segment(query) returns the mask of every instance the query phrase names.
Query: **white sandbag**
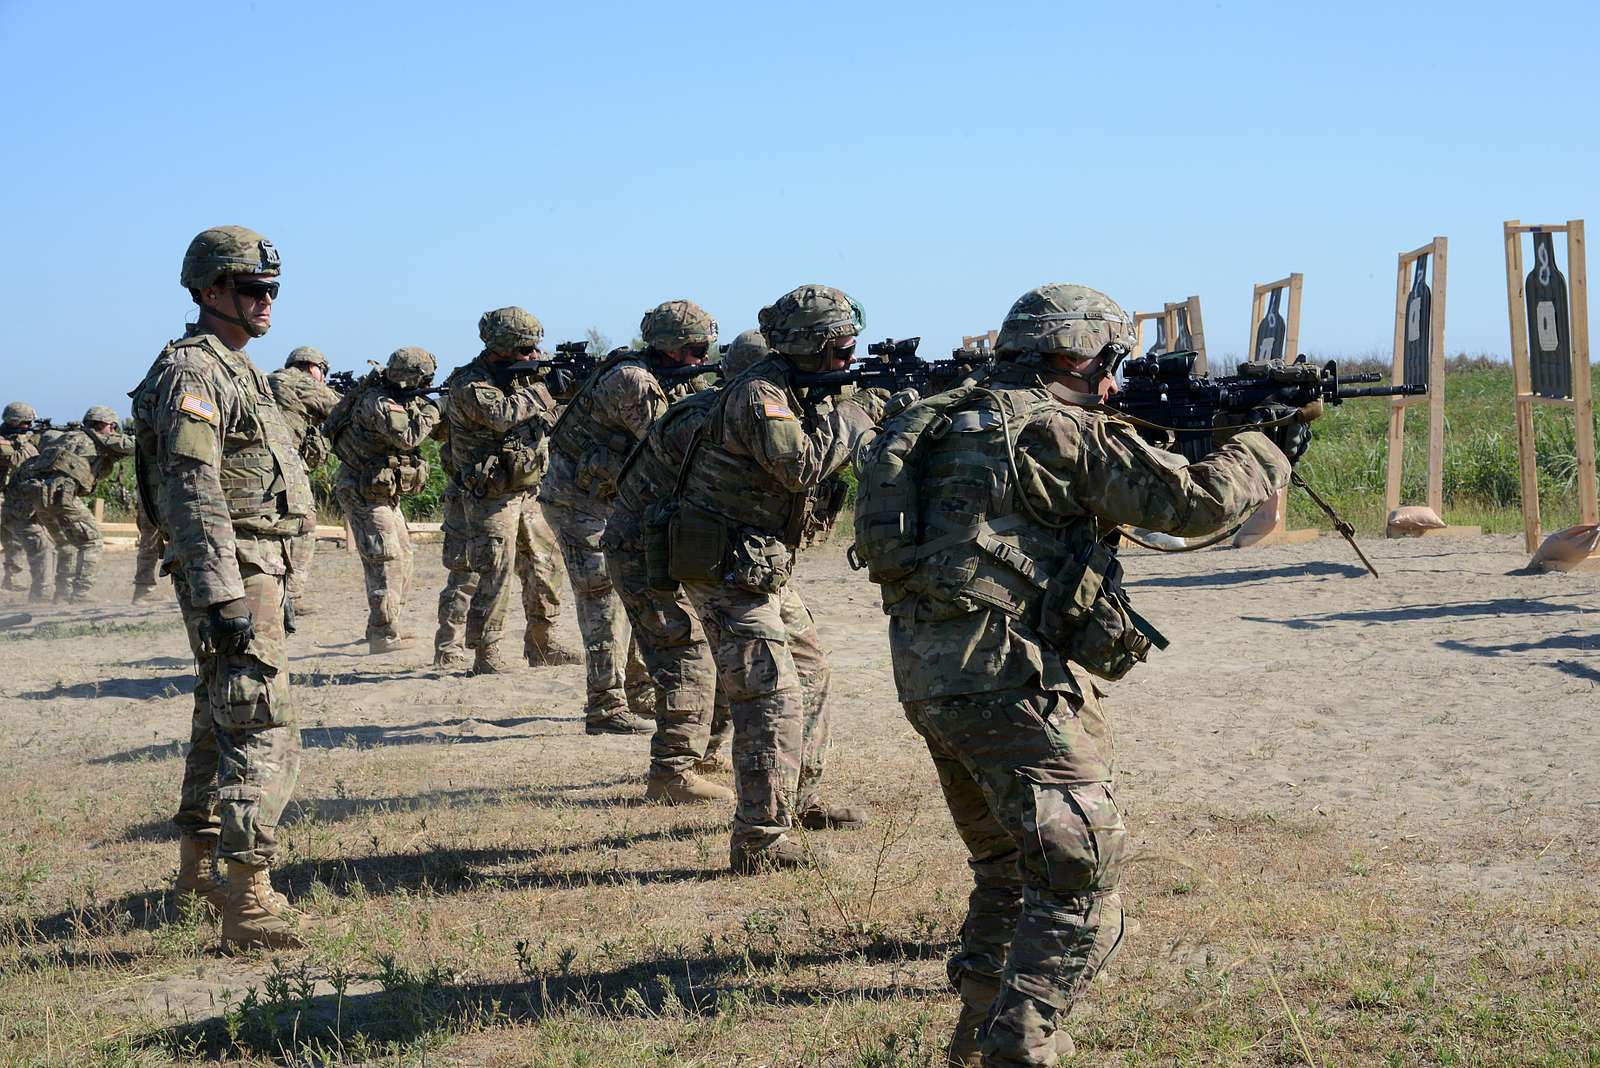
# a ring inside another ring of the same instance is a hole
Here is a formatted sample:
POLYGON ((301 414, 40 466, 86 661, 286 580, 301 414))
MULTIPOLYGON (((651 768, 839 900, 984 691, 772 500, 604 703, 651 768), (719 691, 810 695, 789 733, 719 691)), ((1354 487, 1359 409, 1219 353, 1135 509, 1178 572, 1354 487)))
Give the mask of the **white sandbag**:
POLYGON ((1549 534, 1529 561, 1528 569, 1539 571, 1564 571, 1571 570, 1589 559, 1600 545, 1600 524, 1582 524, 1549 534))
POLYGON ((1275 494, 1256 511, 1240 528, 1233 541, 1233 545, 1238 548, 1246 548, 1257 544, 1277 529, 1283 518, 1286 494, 1281 492, 1275 494))
POLYGON ((1421 537, 1429 530, 1445 529, 1446 523, 1428 506, 1402 506, 1389 513, 1386 522, 1386 536, 1390 538, 1409 537, 1421 537))

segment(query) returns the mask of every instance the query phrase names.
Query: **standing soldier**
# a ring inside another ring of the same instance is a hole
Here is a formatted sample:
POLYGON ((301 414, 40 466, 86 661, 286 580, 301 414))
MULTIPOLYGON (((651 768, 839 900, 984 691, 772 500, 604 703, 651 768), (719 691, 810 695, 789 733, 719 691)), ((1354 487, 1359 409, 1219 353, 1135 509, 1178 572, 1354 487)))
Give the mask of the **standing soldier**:
MULTIPOLYGON (((861 459, 855 550, 883 591, 897 689, 909 720, 926 741, 958 832, 969 850, 974 881, 960 946, 948 969, 963 1003, 947 1064, 1049 1065, 1073 1047, 1061 1024, 1075 999, 1124 937, 1118 882, 1128 836, 1113 792, 1111 731, 1086 674, 1118 679, 1143 658, 1158 634, 1129 607, 1115 552, 1120 524, 1198 537, 1238 522, 1288 482, 1291 457, 1304 450, 1301 425, 1239 435, 1195 465, 1143 442, 1130 424, 1097 410, 1101 385, 1133 344, 1132 319, 1110 297, 1084 286, 1054 284, 1031 290, 1015 302, 999 330, 996 365, 976 380, 913 406, 889 421, 861 459)), ((1259 408, 1262 422, 1283 413, 1259 408)))
POLYGON ((166 548, 166 541, 153 517, 149 515, 143 503, 136 497, 133 508, 137 532, 136 554, 132 603, 141 604, 154 598, 159 577, 160 564, 166 548))
MULTIPOLYGON (((329 453, 328 445, 320 430, 320 425, 338 403, 339 394, 326 384, 329 364, 322 352, 313 346, 300 346, 291 351, 283 368, 270 374, 268 380, 303 462, 306 496, 314 501, 310 485, 310 474, 326 460, 329 453)), ((313 508, 311 528, 291 542, 292 565, 287 582, 293 617, 312 614, 314 610, 306 599, 310 570, 315 551, 315 512, 313 508)))
POLYGON ((794 374, 847 367, 862 325, 861 308, 841 290, 808 284, 786 294, 760 312, 761 331, 774 352, 721 390, 682 468, 669 533, 670 573, 679 580, 705 626, 730 703, 734 729, 733 758, 738 796, 729 859, 737 874, 805 864, 805 850, 787 834, 797 822, 810 829, 861 825, 866 817, 854 809, 824 804, 819 797, 830 725, 827 697, 830 672, 809 610, 788 578, 819 486, 845 463, 853 446, 881 414, 886 398, 881 390, 860 391, 824 411, 807 408, 795 388, 794 374))
POLYGON ((294 948, 303 944, 295 929, 305 919, 271 888, 267 870, 279 853, 279 822, 299 776, 300 752, 285 644, 286 577, 291 565, 291 543, 312 521, 312 505, 295 470, 302 463, 267 379, 242 351, 251 339, 267 334, 278 289, 279 255, 272 243, 249 229, 230 226, 205 230, 192 241, 183 259, 181 282, 199 308, 198 322, 164 348, 134 394, 139 492, 169 542, 172 576, 196 661, 195 709, 178 814, 174 820, 181 833, 178 892, 199 896, 221 913, 223 943, 231 947, 294 948), (226 862, 227 886, 217 885, 212 850, 226 862))
MULTIPOLYGON (((30 535, 42 539, 43 533, 33 518, 31 506, 25 506, 23 500, 7 492, 16 472, 25 462, 38 454, 37 439, 33 426, 38 414, 30 404, 18 401, 6 404, 0 424, 0 546, 3 550, 4 577, 3 589, 19 593, 23 588, 17 580, 24 567, 22 561, 34 558, 28 546, 30 535)), ((38 599, 42 599, 45 577, 39 574, 33 583, 38 599)), ((43 561, 41 544, 32 551, 43 561)))
MULTIPOLYGON (((615 500, 601 541, 607 572, 626 610, 634 638, 658 694, 646 797, 646 801, 677 804, 732 800, 733 791, 701 778, 695 771, 706 759, 716 727, 716 666, 701 623, 683 592, 652 587, 642 529, 661 505, 671 498, 685 455, 716 399, 716 391, 704 390, 674 402, 650 426, 617 475, 615 500)), ((767 345, 756 330, 740 334, 721 361, 722 382, 727 383, 768 355, 767 345)))
POLYGON ((486 312, 479 320, 479 334, 485 348, 472 362, 450 374, 444 401, 449 468, 455 468, 457 492, 447 496, 444 521, 444 562, 450 573, 439 601, 439 627, 435 638, 436 664, 449 665, 460 630, 459 603, 470 594, 465 623, 465 646, 474 650, 473 672, 480 674, 510 671, 498 648, 510 594, 508 584, 517 557, 523 511, 533 506, 532 492, 543 475, 547 454, 542 445, 554 417, 554 400, 537 375, 509 373, 509 365, 537 357, 544 330, 538 319, 519 307, 508 307, 486 312))
MULTIPOLYGON (((18 470, 12 492, 23 498, 56 546, 55 601, 80 603, 88 600, 103 547, 103 537, 94 515, 81 498, 90 497, 97 483, 108 475, 117 462, 133 452, 133 441, 119 430, 115 411, 96 405, 86 411, 82 423, 47 435, 37 454, 18 470)), ((36 575, 42 574, 45 565, 30 560, 30 570, 36 575)))
POLYGON ((334 493, 350 525, 363 566, 369 609, 366 633, 370 653, 377 654, 405 646, 408 636, 401 633, 398 618, 408 598, 413 570, 414 550, 399 500, 423 490, 429 469, 419 450, 441 417, 438 406, 421 391, 430 385, 438 363, 432 354, 421 348, 405 347, 392 353, 383 372, 370 374, 345 401, 347 416, 329 421, 330 443, 342 466, 334 493))
POLYGON ((600 541, 616 492, 616 480, 623 462, 650 424, 666 410, 670 398, 694 392, 692 379, 664 387, 657 374, 702 363, 716 339, 717 323, 702 308, 688 301, 674 299, 646 312, 640 327, 646 350, 618 350, 591 372, 566 407, 550 436, 552 463, 539 492, 541 507, 558 541, 574 595, 579 626, 584 641, 587 672, 586 726, 590 733, 650 733, 654 725, 630 711, 630 705, 655 704, 653 688, 641 669, 631 681, 625 677, 631 668, 628 622, 607 573, 600 541), (641 695, 630 701, 625 690, 641 695))

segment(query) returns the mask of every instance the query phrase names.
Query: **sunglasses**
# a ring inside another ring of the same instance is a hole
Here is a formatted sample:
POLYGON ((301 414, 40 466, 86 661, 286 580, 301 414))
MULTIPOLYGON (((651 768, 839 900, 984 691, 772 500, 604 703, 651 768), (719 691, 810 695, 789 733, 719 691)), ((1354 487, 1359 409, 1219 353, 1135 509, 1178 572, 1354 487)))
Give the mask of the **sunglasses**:
POLYGON ((235 292, 258 301, 270 299, 275 300, 279 294, 280 284, 275 281, 246 280, 248 281, 234 281, 232 287, 235 292))
POLYGON ((540 354, 541 351, 537 345, 528 345, 515 348, 514 352, 519 356, 526 358, 540 354))
POLYGON ((684 350, 691 358, 700 358, 706 356, 709 350, 709 345, 704 343, 699 343, 686 346, 684 350))

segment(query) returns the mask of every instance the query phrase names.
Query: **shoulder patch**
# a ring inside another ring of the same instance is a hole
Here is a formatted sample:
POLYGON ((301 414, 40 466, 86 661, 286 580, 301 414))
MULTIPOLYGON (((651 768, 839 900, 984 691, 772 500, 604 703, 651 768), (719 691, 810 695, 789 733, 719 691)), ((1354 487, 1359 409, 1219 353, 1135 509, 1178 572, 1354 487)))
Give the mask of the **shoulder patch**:
POLYGON ((762 406, 767 419, 785 419, 792 420, 796 418, 788 407, 781 403, 767 402, 762 406))
POLYGON ((192 393, 182 393, 178 405, 178 410, 208 423, 214 423, 216 419, 216 407, 212 402, 192 393))
POLYGON ((385 398, 384 403, 388 409, 398 412, 404 412, 404 407, 394 400, 390 398, 385 398))

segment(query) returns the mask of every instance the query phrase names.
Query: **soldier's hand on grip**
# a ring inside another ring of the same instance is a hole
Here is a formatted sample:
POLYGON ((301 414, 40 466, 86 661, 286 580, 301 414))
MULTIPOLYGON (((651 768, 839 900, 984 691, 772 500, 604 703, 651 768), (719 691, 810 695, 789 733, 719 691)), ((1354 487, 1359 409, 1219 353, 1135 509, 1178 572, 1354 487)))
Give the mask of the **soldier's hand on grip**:
POLYGON ((1278 446, 1292 464, 1298 462, 1308 449, 1311 438, 1310 428, 1305 423, 1301 409, 1289 404, 1273 402, 1256 407, 1249 412, 1247 423, 1260 427, 1262 432, 1278 446))
POLYGON ((243 597, 209 606, 206 624, 206 639, 217 653, 223 655, 236 655, 244 652, 255 635, 252 616, 243 597))

